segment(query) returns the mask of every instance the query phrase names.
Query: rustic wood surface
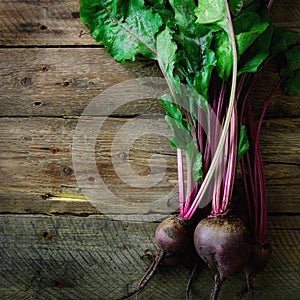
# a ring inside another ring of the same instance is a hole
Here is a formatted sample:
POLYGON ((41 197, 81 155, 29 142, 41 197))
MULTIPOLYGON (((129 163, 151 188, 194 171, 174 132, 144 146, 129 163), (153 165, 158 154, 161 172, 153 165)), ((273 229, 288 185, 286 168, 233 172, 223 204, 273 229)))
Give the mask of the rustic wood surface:
MULTIPOLYGON (((79 45, 83 46, 90 45, 95 45, 94 40, 90 37, 89 32, 85 26, 78 20, 79 16, 79 5, 78 1, 70 0, 59 1, 51 0, 34 0, 30 1, 16 0, 2 0, 0 4, 1 17, 0 24, 1 31, 0 44, 7 46, 50 46, 55 45, 59 46, 64 45, 79 45)), ((299 1, 289 0, 282 0, 278 1, 274 1, 272 18, 276 24, 283 28, 291 29, 300 32, 300 16, 299 18, 300 5, 299 1)))
MULTIPOLYGON (((60 216, 52 217, 30 216, 2 216, 0 223, 1 228, 0 245, 1 273, 6 275, 0 278, 2 299, 101 299, 105 300, 116 299, 122 296, 125 292, 134 288, 149 264, 147 256, 156 254, 153 238, 156 224, 143 222, 139 223, 128 223, 112 220, 105 217, 92 216, 84 218, 60 216)), ((255 295, 254 299, 288 299, 295 300, 299 299, 299 266, 300 234, 299 230, 300 220, 298 216, 278 216, 269 218, 269 226, 268 230, 270 242, 273 249, 272 261, 265 271, 257 277, 255 295)), ((164 267, 152 280, 141 295, 139 299, 185 299, 185 286, 191 272, 189 268, 178 267, 174 268, 164 267)), ((204 268, 194 279, 191 291, 191 299, 208 299, 213 275, 208 269, 204 268)), ((241 276, 237 276, 225 282, 220 299, 234 299, 243 281, 241 276)))
MULTIPOLYGON (((31 118, 9 117, 1 117, 0 122, 0 133, 2 140, 0 147, 1 156, 6 159, 1 162, 2 171, 0 176, 1 180, 1 192, 3 196, 1 203, 2 211, 13 212, 47 212, 51 203, 51 212, 62 212, 66 204, 69 212, 79 213, 85 206, 84 213, 93 212, 94 208, 84 198, 78 186, 73 169, 72 154, 72 140, 78 119, 39 117, 31 118), (65 201, 57 200, 65 197, 65 201), (70 207, 73 200, 74 206, 70 207)), ((176 152, 170 148, 169 141, 164 137, 169 133, 169 128, 162 118, 155 120, 156 126, 159 130, 159 134, 145 135, 131 145, 130 156, 124 158, 122 154, 129 149, 123 149, 124 143, 128 137, 121 140, 115 152, 111 155, 111 147, 118 129, 127 124, 134 123, 131 127, 141 127, 146 121, 152 123, 154 119, 134 118, 106 118, 106 125, 101 135, 97 138, 96 149, 96 155, 101 175, 109 187, 122 198, 146 201, 160 197, 175 186, 176 172, 176 152), (127 160, 140 176, 148 172, 149 157, 154 154, 160 154, 154 165, 163 178, 154 188, 144 189, 142 194, 138 188, 132 188, 124 183, 114 171, 111 159, 113 154, 119 164, 127 160), (164 160, 168 166, 167 170, 158 168, 164 160)), ((283 119, 267 119, 262 133, 261 144, 265 158, 265 169, 267 181, 269 212, 299 212, 299 193, 300 176, 299 159, 300 139, 297 130, 300 126, 299 118, 283 119), (288 185, 288 190, 284 187, 288 185)))
MULTIPOLYGON (((163 111, 156 99, 141 98, 126 105, 105 101, 104 113, 99 112, 90 118, 104 124, 96 139, 96 166, 105 184, 114 194, 127 201, 123 207, 109 214, 106 207, 86 197, 96 191, 96 178, 89 174, 89 165, 85 166, 88 175, 78 182, 74 167, 73 140, 80 117, 88 104, 106 89, 124 81, 148 76, 161 76, 154 62, 142 60, 124 65, 118 64, 91 38, 87 29, 79 19, 79 2, 74 0, 55 1, 19 0, 1 0, 0 5, 0 228, 0 299, 116 299, 135 286, 151 261, 147 257, 156 253, 154 234, 157 219, 167 212, 153 210, 148 216, 141 210, 139 214, 129 208, 133 205, 151 206, 154 200, 170 193, 170 210, 176 198, 176 157, 167 140, 168 130, 162 116, 163 111), (130 180, 131 174, 123 174, 122 180, 115 171, 112 159, 121 167, 128 162, 139 179, 153 171, 162 178, 154 189, 133 187, 123 181, 130 180), (135 129, 143 126, 151 124, 159 134, 147 134, 132 142, 130 152, 125 146, 127 139, 134 135, 135 129), (122 128, 131 125, 132 134, 124 137, 121 143, 116 143, 115 136, 122 128), (133 218, 134 213, 136 222, 127 222, 116 219, 133 218), (113 110, 108 118, 105 112, 113 110)), ((279 91, 272 100, 263 125, 261 143, 265 168, 269 209, 268 240, 273 249, 272 261, 265 271, 257 277, 255 299, 300 299, 300 196, 300 95, 288 96, 279 91)), ((140 299, 185 299, 185 286, 191 270, 179 267, 162 269, 141 295, 140 299)), ((274 2, 272 13, 273 21, 280 27, 300 32, 300 1, 280 0, 274 2)), ((265 71, 264 81, 259 81, 253 94, 254 112, 257 119, 265 100, 277 79, 275 63, 270 62, 265 71)), ((192 299, 207 299, 212 283, 212 273, 205 268, 197 276, 192 285, 192 299)), ((232 300, 242 281, 241 275, 227 280, 220 298, 232 300)), ((81 149, 83 159, 87 154, 84 145, 76 145, 81 149)))

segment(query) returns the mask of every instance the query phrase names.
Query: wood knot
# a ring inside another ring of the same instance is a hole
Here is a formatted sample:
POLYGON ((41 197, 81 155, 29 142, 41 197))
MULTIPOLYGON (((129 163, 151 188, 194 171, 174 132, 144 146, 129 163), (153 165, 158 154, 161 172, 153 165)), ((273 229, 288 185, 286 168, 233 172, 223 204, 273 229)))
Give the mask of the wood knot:
POLYGON ((40 27, 40 30, 44 31, 48 29, 48 27, 47 26, 42 24, 40 27))
POLYGON ((52 233, 50 231, 46 230, 45 230, 41 232, 41 237, 46 240, 50 240, 52 237, 52 233))
POLYGON ((127 160, 128 157, 126 153, 124 152, 122 152, 119 154, 119 158, 122 160, 127 160))
POLYGON ((73 169, 70 167, 68 166, 63 168, 63 173, 68 176, 72 174, 73 173, 73 169))
POLYGON ((95 182, 96 179, 94 178, 96 177, 90 176, 88 179, 89 182, 95 182))
POLYGON ((43 73, 44 72, 47 72, 49 70, 49 66, 47 65, 43 65, 41 69, 43 73))
POLYGON ((27 87, 27 86, 31 86, 32 85, 32 81, 31 77, 26 77, 28 76, 24 77, 21 79, 21 85, 27 87))
POLYGON ((59 147, 55 146, 52 146, 51 149, 52 154, 56 154, 60 151, 59 147))
POLYGON ((63 87, 67 87, 72 83, 68 80, 65 80, 66 81, 63 81, 62 85, 63 87))
POLYGON ((80 18, 80 12, 79 12, 75 11, 77 12, 72 12, 71 14, 72 18, 77 18, 75 19, 80 18))
POLYGON ((57 288, 58 288, 62 287, 62 283, 58 280, 56 278, 53 282, 53 286, 57 288))

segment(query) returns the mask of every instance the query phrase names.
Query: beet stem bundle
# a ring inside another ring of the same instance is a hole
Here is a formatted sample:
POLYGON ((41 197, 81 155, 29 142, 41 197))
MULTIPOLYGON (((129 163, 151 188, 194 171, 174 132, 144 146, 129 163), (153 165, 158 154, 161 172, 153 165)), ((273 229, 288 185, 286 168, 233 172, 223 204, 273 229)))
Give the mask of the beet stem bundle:
POLYGON ((93 37, 118 61, 124 63, 128 60, 134 61, 140 55, 156 61, 169 89, 169 93, 161 96, 160 101, 166 112, 166 120, 173 134, 170 143, 177 151, 179 203, 178 213, 162 221, 154 234, 159 248, 157 256, 134 291, 126 295, 122 299, 139 294, 161 264, 173 259, 177 263, 193 265, 200 264, 200 257, 215 273, 215 280, 210 299, 217 299, 221 286, 227 277, 241 272, 245 272, 245 283, 238 295, 242 297, 252 289, 255 275, 267 265, 272 251, 266 242, 267 224, 266 190, 262 157, 259 140, 263 120, 271 100, 281 85, 288 94, 299 92, 300 60, 300 50, 293 46, 299 41, 296 33, 280 29, 271 24, 269 12, 274 1, 266 1, 190 0, 81 0, 80 13, 82 21, 89 26, 93 37), (265 103, 257 128, 254 119, 250 96, 267 62, 279 55, 283 55, 285 63, 279 71, 281 77, 265 103), (238 195, 235 188, 238 166, 243 186, 243 192, 238 195), (240 203, 246 210, 246 216, 234 209, 240 203))

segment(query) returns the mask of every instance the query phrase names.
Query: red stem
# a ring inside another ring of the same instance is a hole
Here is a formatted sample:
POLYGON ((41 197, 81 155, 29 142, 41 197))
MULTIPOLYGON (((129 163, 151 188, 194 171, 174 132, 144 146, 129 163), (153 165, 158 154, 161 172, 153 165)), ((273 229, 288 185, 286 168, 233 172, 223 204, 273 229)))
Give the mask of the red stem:
POLYGON ((230 131, 228 132, 229 148, 229 154, 227 166, 227 169, 224 180, 224 188, 221 212, 224 212, 229 208, 232 195, 235 175, 236 169, 237 147, 237 110, 236 103, 235 103, 230 126, 230 131))
POLYGON ((211 162, 210 167, 203 181, 198 193, 193 202, 190 208, 186 214, 185 214, 184 218, 189 219, 193 216, 199 205, 204 206, 206 205, 208 199, 203 198, 205 194, 209 189, 210 185, 212 184, 213 176, 215 173, 218 163, 221 158, 221 154, 223 151, 226 138, 228 132, 235 101, 236 101, 236 94, 237 72, 237 51, 234 30, 230 10, 228 1, 224 0, 226 8, 227 16, 228 20, 229 34, 231 42, 232 48, 233 65, 232 68, 232 78, 230 95, 229 100, 228 109, 224 123, 224 125, 218 144, 217 149, 211 162))
POLYGON ((272 5, 274 1, 275 0, 269 0, 267 7, 268 10, 270 11, 272 5))
MULTIPOLYGON (((247 182, 247 175, 245 171, 246 170, 245 163, 245 157, 247 155, 249 155, 249 153, 245 153, 245 154, 246 155, 241 158, 240 165, 240 171, 243 182, 244 187, 245 191, 245 195, 248 209, 248 213, 249 219, 250 224, 253 224, 253 210, 252 203, 250 199, 250 192, 248 186, 249 185, 252 192, 253 194, 253 190, 250 183, 247 182)), ((251 177, 248 173, 248 178, 252 178, 251 177)))
POLYGON ((254 164, 253 168, 255 172, 254 177, 255 181, 257 202, 259 202, 259 213, 257 210, 255 214, 258 220, 255 222, 258 226, 255 229, 256 234, 256 238, 258 242, 263 243, 266 237, 267 217, 266 189, 265 184, 264 169, 263 167, 262 156, 259 145, 259 138, 262 126, 262 123, 264 119, 265 115, 270 103, 274 96, 276 92, 280 87, 282 83, 286 78, 290 72, 286 72, 282 77, 277 83, 271 92, 263 108, 259 121, 255 137, 254 144, 254 164))
POLYGON ((179 194, 180 211, 180 215, 183 216, 185 199, 184 181, 184 177, 183 162, 182 149, 177 149, 177 158, 178 172, 178 176, 179 194))

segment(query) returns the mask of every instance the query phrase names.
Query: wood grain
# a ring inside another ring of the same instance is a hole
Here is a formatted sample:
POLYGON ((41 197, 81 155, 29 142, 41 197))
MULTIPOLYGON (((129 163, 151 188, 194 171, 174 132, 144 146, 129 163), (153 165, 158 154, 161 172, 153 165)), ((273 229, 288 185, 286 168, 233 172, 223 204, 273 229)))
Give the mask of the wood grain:
MULTIPOLYGON (((79 1, 75 0, 53 1, 55 0, 43 1, 33 0, 29 1, 15 0, 11 1, 7 0, 2 0, 0 4, 0 45, 11 46, 45 46, 54 45, 58 46, 65 45, 94 45, 96 44, 89 34, 89 29, 79 20, 79 1)), ((300 19, 299 15, 300 7, 299 1, 286 0, 284 1, 275 1, 271 11, 272 20, 274 24, 286 29, 291 29, 299 32, 300 23, 300 19)))
MULTIPOLYGON (((15 212, 38 211, 38 204, 41 212, 46 212, 47 207, 51 213, 55 211, 55 202, 60 200, 69 204, 62 204, 58 211, 65 207, 65 212, 86 213, 89 206, 92 213, 95 209, 88 205, 83 193, 85 188, 96 189, 98 184, 95 180, 97 175, 88 161, 88 151, 85 144, 88 135, 76 146, 83 159, 78 165, 79 171, 76 178, 74 171, 73 139, 78 119, 34 117, 36 118, 0 118, 0 151, 2 159, 0 164, 1 170, 0 176, 1 192, 0 210, 15 212), (50 206, 50 200, 54 200, 50 206)), ((138 202, 150 202, 160 198, 172 191, 172 200, 177 198, 176 182, 177 178, 176 163, 176 153, 170 146, 167 137, 171 135, 168 125, 161 116, 154 115, 150 119, 148 114, 148 118, 143 117, 127 118, 92 118, 93 122, 104 122, 96 137, 95 152, 94 156, 97 162, 96 172, 101 176, 105 184, 113 194, 133 203, 138 202), (142 183, 140 187, 133 186, 132 182, 144 179, 151 171, 149 167, 149 159, 156 154, 156 159, 151 161, 152 173, 162 178, 156 184, 152 184, 148 187, 142 183), (116 173, 116 167, 124 166, 128 164, 133 169, 132 173, 116 173), (119 135, 123 128, 133 136, 119 135), (141 128, 142 132, 136 129, 141 128)), ((300 182, 299 139, 300 119, 277 119, 265 121, 261 138, 261 145, 265 162, 265 170, 270 212, 299 212, 298 198, 300 182), (288 189, 281 188, 285 185, 289 185, 288 189)))
MULTIPOLYGON (((1 104, 0 116, 80 116, 87 104, 106 89, 121 82, 141 77, 159 77, 160 73, 155 63, 150 61, 141 60, 123 65, 117 63, 106 53, 105 49, 81 48, 56 49, 51 48, 41 49, 28 49, 24 48, 11 50, 7 49, 0 49, 0 82, 1 104)), ((283 117, 300 117, 299 95, 289 96, 280 91, 275 94, 267 111, 266 118, 283 117)), ((259 80, 252 94, 252 99, 255 116, 258 117, 263 107, 263 103, 271 92, 278 79, 276 64, 270 62, 264 74, 264 81, 259 80)), ((144 100, 141 94, 140 100, 136 102, 135 106, 128 107, 128 105, 120 106, 114 114, 127 116, 141 114, 146 111, 160 113, 164 112, 157 101, 144 100)), ((113 105, 107 102, 106 105, 113 105)))
MULTIPOLYGON (((63 298, 74 299, 116 299, 135 286, 150 263, 145 254, 155 255, 156 249, 153 239, 153 234, 157 224, 144 222, 136 223, 126 223, 112 220, 99 216, 85 218, 58 216, 54 217, 40 216, 2 216, 0 220, 0 248, 0 292, 3 299, 59 299, 63 298)), ((272 260, 263 273, 258 275, 256 282, 255 299, 296 299, 300 292, 298 283, 299 279, 300 247, 300 216, 288 217, 281 216, 269 218, 268 238, 273 250, 272 260)), ((182 267, 170 268, 165 267, 158 272, 140 296, 141 299, 184 299, 184 290, 191 270, 182 267)), ((212 283, 212 273, 205 268, 202 272, 198 273, 192 284, 192 299, 207 299, 212 283)), ((221 299, 233 299, 242 283, 242 278, 237 276, 226 281, 221 293, 221 299)))
POLYGON ((89 31, 79 18, 79 1, 75 0, 57 1, 40 1, 36 0, 30 1, 13 0, 15 1, 2 0, 0 4, 0 26, 1 30, 0 41, 0 45, 19 46, 36 46, 55 45, 59 46, 64 45, 81 45, 96 44, 89 34, 89 31))
MULTIPOLYGON (((153 201, 172 189, 177 182, 175 152, 169 146, 169 142, 153 133, 139 137, 132 143, 130 151, 125 147, 126 139, 131 137, 147 122, 161 135, 167 135, 167 127, 160 114, 164 112, 157 100, 141 98, 122 106, 118 100, 110 101, 109 97, 102 103, 103 111, 90 112, 90 121, 104 121, 102 130, 97 134, 95 147, 96 167, 110 191, 127 201, 125 207, 118 207, 113 213, 86 197, 96 189, 97 178, 90 171, 85 142, 76 146, 82 153, 82 169, 87 176, 78 182, 75 173, 72 147, 77 125, 88 104, 107 89, 127 80, 150 76, 161 76, 154 62, 141 60, 123 65, 115 62, 91 37, 86 26, 79 20, 79 0, 1 0, 0 5, 0 298, 6 300, 41 299, 72 299, 105 300, 116 299, 135 287, 150 263, 149 255, 156 255, 154 232, 159 218, 165 217, 165 212, 155 210, 138 214, 131 208, 138 205, 153 205, 153 201), (136 188, 125 182, 137 178, 126 172, 122 174, 123 182, 114 168, 129 163, 135 176, 147 176, 151 171, 149 164, 152 154, 161 155, 152 158, 153 169, 162 179, 155 188, 136 188), (116 143, 114 139, 123 128, 130 125, 131 131, 116 143), (123 219, 135 219, 135 222, 127 222, 123 219), (167 169, 161 168, 165 160, 167 169), (106 112, 112 110, 108 119, 106 112)), ((257 277, 254 299, 299 300, 300 230, 299 204, 300 170, 299 152, 300 130, 300 95, 288 96, 279 90, 270 104, 262 130, 261 140, 266 176, 269 214, 267 238, 273 249, 272 259, 268 267, 257 277)), ((163 267, 155 276, 139 299, 185 299, 185 286, 192 270, 183 267, 169 268, 163 267)), ((300 2, 291 0, 274 1, 271 13, 272 21, 282 28, 300 31, 300 2)), ((270 61, 263 75, 264 80, 259 80, 252 95, 255 118, 259 117, 264 102, 278 78, 276 63, 270 61)), ((205 267, 193 281, 191 299, 208 299, 212 283, 213 273, 205 267)), ((242 283, 242 275, 227 279, 220 296, 222 300, 233 300, 242 283)), ((175 191, 168 204, 177 203, 177 196, 175 191)), ((91 133, 86 131, 87 140, 91 133)), ((99 198, 107 196, 99 193, 99 198)))
MULTIPOLYGON (((159 76, 159 71, 153 63, 142 60, 136 63, 131 63, 124 65, 117 63, 102 49, 81 48, 55 49, 51 48, 41 49, 21 49, 0 49, 0 70, 1 116, 80 116, 87 104, 106 89, 116 84, 139 77, 159 76)), ((129 107, 125 105, 114 111, 114 115, 135 115, 144 112, 146 108, 149 112, 162 111, 157 102, 149 103, 149 100, 143 101, 142 94, 134 107, 129 107)), ((114 105, 107 101, 106 105, 114 105)))

